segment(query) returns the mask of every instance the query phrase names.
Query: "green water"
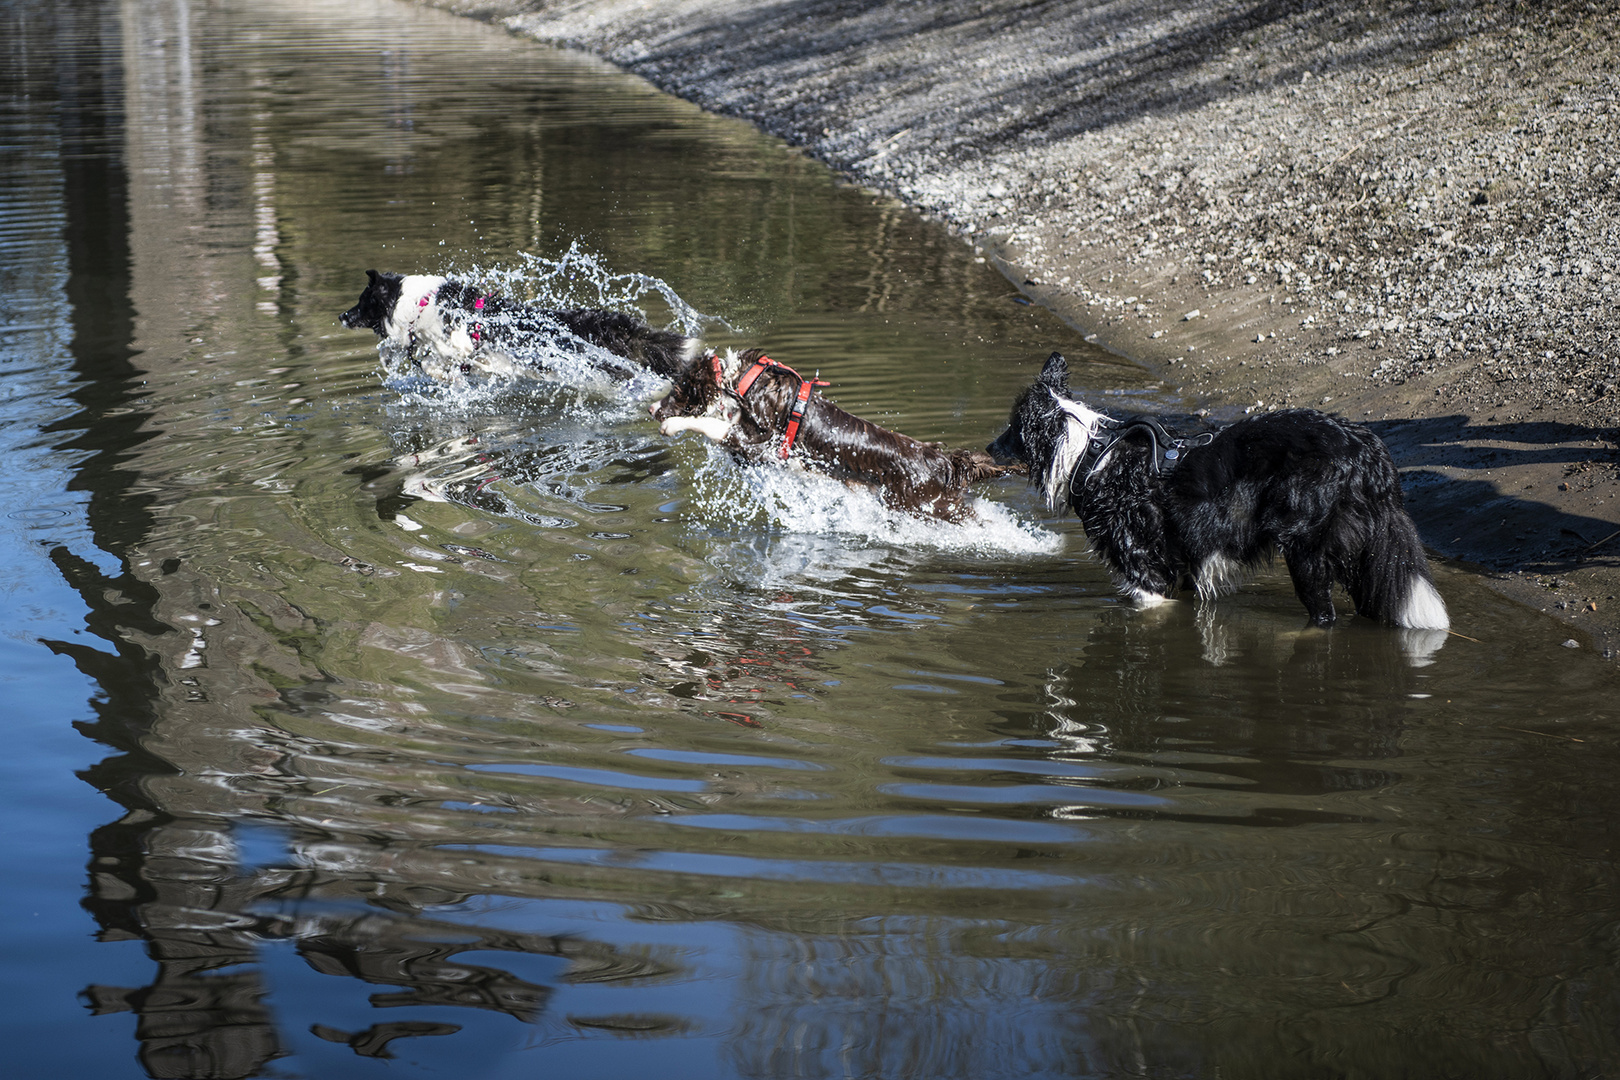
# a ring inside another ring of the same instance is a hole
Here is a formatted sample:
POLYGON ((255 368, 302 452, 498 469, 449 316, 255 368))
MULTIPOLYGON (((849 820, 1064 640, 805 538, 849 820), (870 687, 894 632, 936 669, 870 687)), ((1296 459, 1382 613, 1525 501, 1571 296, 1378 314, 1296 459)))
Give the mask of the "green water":
POLYGON ((598 63, 393 2, 21 4, 8 3, 0 199, 0 432, 9 451, 0 679, 14 708, 3 780, 12 886, 1 900, 11 1057, 19 1076, 509 1077, 1578 1076, 1616 1069, 1615 677, 1557 625, 1488 593, 1465 568, 1436 568, 1458 633, 1435 652, 1362 621, 1312 632, 1280 571, 1211 606, 1137 611, 1119 601, 1071 520, 1048 515, 1021 481, 991 485, 966 526, 913 522, 833 484, 734 469, 693 435, 664 440, 633 397, 575 386, 523 385, 450 393, 387 374, 371 337, 336 325, 371 269, 482 274, 557 302, 625 301, 660 323, 688 304, 717 345, 754 345, 828 380, 839 405, 920 438, 981 447, 1053 347, 1074 362, 1076 389, 1105 409, 1192 407, 1145 373, 1094 350, 946 233, 738 124, 706 116, 598 63))

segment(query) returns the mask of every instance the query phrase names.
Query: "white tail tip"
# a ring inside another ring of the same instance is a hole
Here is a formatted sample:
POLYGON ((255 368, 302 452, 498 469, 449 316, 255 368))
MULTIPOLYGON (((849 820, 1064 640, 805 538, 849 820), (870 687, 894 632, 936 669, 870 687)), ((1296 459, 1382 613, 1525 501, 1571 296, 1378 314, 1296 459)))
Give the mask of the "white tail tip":
POLYGON ((1414 575, 1407 600, 1395 619, 1397 626, 1416 629, 1447 629, 1450 625, 1449 617, 1443 600, 1432 582, 1422 576, 1414 575))

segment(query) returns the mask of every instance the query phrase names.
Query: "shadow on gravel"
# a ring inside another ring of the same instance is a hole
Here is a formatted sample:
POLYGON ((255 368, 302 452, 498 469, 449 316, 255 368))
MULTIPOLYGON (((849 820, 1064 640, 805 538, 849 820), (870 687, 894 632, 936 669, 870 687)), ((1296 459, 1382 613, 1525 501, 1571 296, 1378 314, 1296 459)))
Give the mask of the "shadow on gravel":
POLYGON ((1219 101, 1295 84, 1324 67, 1352 68, 1379 64, 1392 56, 1438 49, 1457 37, 1456 29, 1434 24, 1421 39, 1393 34, 1348 53, 1337 48, 1345 38, 1363 36, 1369 24, 1363 5, 1272 0, 1223 17, 1211 17, 1129 47, 1106 48, 1117 37, 1129 37, 1132 26, 1164 18, 1160 4, 1144 3, 1123 18, 1111 4, 1064 21, 1055 39, 1090 57, 1058 72, 1041 73, 1039 93, 1026 84, 1009 87, 997 97, 1012 101, 1049 101, 1049 105, 970 144, 984 150, 1036 134, 1045 139, 1061 139, 1114 126, 1142 116, 1179 114, 1194 111, 1219 101), (1232 77, 1227 71, 1210 69, 1212 60, 1288 35, 1305 38, 1294 61, 1259 78, 1232 77), (1291 24, 1286 31, 1273 31, 1280 24, 1291 24))
MULTIPOLYGON (((1078 4, 1063 0, 934 3, 912 17, 896 20, 891 0, 815 0, 763 5, 727 23, 703 25, 676 37, 647 59, 657 68, 693 54, 708 58, 714 70, 747 84, 749 69, 809 62, 833 72, 857 57, 885 57, 885 65, 863 71, 864 78, 892 84, 899 93, 925 97, 946 54, 981 64, 998 56, 1001 66, 974 107, 952 113, 956 152, 981 153, 1032 138, 1055 140, 1107 128, 1144 115, 1185 113, 1218 101, 1300 82, 1315 71, 1382 66, 1392 57, 1438 50, 1486 23, 1524 21, 1529 15, 1522 7, 1483 0, 1445 5, 1403 2, 1368 5, 1341 0, 1274 0, 1192 16, 1165 0, 1128 0, 1122 3, 1078 4), (1252 75, 1234 74, 1226 59, 1257 49, 1252 75), (1260 59, 1272 59, 1284 41, 1293 61, 1258 74, 1260 59), (1024 61, 1019 45, 1039 47, 1034 63, 1024 61), (1007 66, 1028 77, 1005 79, 1007 66)), ((1554 2, 1536 7, 1543 20, 1580 9, 1580 4, 1554 2)))
POLYGON ((1620 567, 1620 502, 1598 504, 1585 513, 1567 507, 1587 505, 1582 493, 1596 486, 1612 491, 1620 466, 1615 431, 1557 422, 1471 423, 1461 415, 1367 424, 1384 439, 1402 470, 1408 508, 1427 542, 1446 554, 1495 569, 1522 569, 1551 574, 1585 566, 1620 567))

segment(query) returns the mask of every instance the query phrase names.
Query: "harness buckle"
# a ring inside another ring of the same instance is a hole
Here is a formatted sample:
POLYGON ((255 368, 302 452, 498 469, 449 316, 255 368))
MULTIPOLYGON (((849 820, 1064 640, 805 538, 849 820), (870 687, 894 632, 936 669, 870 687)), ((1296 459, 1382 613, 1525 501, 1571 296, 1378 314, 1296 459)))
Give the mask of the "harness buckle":
POLYGON ((1144 430, 1148 435, 1153 448, 1148 464, 1154 473, 1163 473, 1166 466, 1173 468, 1178 464, 1187 449, 1210 445, 1213 441, 1217 432, 1207 431, 1190 438, 1175 437, 1156 420, 1140 417, 1126 422, 1105 416, 1100 423, 1111 429, 1106 435, 1098 433, 1091 436, 1086 452, 1077 463, 1070 477, 1070 492, 1078 495, 1080 481, 1088 463, 1094 463, 1120 439, 1134 430, 1144 430))
POLYGON ((806 379, 801 376, 800 387, 791 409, 783 441, 779 451, 779 458, 785 461, 788 457, 795 440, 814 388, 818 386, 827 386, 831 383, 818 379, 806 379))

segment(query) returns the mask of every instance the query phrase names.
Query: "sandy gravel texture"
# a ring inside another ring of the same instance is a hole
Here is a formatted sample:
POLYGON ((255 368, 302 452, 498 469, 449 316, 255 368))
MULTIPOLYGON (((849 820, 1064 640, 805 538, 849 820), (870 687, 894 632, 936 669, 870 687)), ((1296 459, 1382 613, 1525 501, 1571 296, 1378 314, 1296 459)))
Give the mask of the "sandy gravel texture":
POLYGON ((460 13, 499 20, 517 33, 593 52, 713 111, 747 119, 852 177, 936 217, 999 263, 1016 284, 1106 346, 1157 373, 1219 417, 1303 404, 1369 423, 1392 445, 1425 540, 1439 553, 1475 566, 1505 592, 1569 622, 1572 643, 1615 657, 1620 645, 1620 0, 1518 4, 1482 0, 1418 3, 1018 0, 430 0, 460 13))

